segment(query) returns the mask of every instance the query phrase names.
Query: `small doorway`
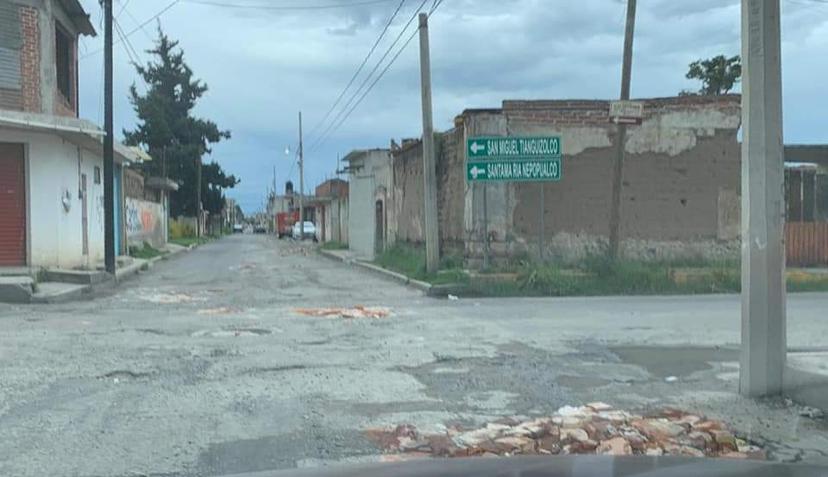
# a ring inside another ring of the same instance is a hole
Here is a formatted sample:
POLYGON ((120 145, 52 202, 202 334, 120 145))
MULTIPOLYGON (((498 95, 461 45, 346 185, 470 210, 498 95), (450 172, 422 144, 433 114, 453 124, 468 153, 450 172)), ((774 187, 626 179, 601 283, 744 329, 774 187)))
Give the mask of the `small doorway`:
POLYGON ((383 252, 385 247, 384 244, 384 231, 385 227, 384 212, 383 201, 377 199, 375 206, 375 250, 378 254, 383 252))
POLYGON ((26 264, 27 244, 26 231, 27 221, 26 212, 25 165, 24 144, 0 143, 0 266, 22 266, 26 264))
POLYGON ((89 246, 88 223, 88 205, 87 182, 87 174, 81 174, 81 201, 82 223, 82 253, 85 257, 89 255, 89 246))

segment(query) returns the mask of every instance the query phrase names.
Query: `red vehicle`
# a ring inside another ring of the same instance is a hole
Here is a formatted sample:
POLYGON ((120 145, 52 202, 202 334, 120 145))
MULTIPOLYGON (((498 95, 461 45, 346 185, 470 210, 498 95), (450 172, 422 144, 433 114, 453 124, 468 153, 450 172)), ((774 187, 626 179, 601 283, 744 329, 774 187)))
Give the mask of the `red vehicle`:
POLYGON ((280 239, 286 236, 291 236, 293 226, 299 219, 299 211, 298 210, 291 212, 281 212, 276 214, 277 235, 280 239))

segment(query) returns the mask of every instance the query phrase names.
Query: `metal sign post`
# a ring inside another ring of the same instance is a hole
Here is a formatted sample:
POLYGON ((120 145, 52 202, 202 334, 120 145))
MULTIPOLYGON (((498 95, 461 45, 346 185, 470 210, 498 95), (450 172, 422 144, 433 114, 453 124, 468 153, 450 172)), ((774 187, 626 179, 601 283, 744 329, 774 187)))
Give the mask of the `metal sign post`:
POLYGON ((539 257, 541 262, 545 261, 544 260, 544 249, 545 213, 545 202, 544 193, 545 185, 542 181, 538 184, 540 189, 539 194, 539 200, 540 204, 539 209, 539 257))
POLYGON ((484 270, 489 268, 489 245, 488 222, 487 197, 487 184, 482 184, 483 190, 483 227, 484 257, 483 266, 484 270))

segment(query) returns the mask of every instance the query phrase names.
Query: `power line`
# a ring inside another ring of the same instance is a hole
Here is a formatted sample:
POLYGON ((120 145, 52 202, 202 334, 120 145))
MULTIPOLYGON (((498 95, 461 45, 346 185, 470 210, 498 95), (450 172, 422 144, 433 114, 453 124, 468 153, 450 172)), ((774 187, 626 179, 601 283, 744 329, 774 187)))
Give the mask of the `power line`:
POLYGON ((188 3, 228 8, 254 9, 267 10, 294 10, 298 11, 305 10, 319 10, 371 5, 390 2, 394 0, 368 0, 349 3, 342 3, 319 5, 291 6, 283 5, 242 4, 230 3, 214 0, 183 0, 188 3))
MULTIPOLYGON (((130 36, 154 20, 158 18, 169 10, 174 6, 182 0, 174 0, 160 11, 140 24, 135 28, 124 35, 128 38, 130 36)), ((102 52, 104 50, 102 48, 86 54, 80 57, 80 59, 84 59, 91 56, 102 52)))
MULTIPOLYGON (((126 13, 134 23, 136 25, 140 25, 140 23, 137 19, 130 11, 126 9, 126 5, 125 7, 121 10, 126 13)), ((155 41, 153 37, 148 33, 145 27, 138 27, 140 28, 142 32, 150 42, 154 42, 155 41)))
POLYGON ((121 14, 123 14, 127 6, 130 2, 130 0, 124 0, 122 4, 121 8, 117 14, 115 18, 120 17, 121 14))
MULTIPOLYGON (((330 134, 319 142, 320 145, 335 132, 338 130, 356 109, 359 105, 390 68, 397 59, 417 34, 420 28, 416 28, 401 47, 367 89, 347 113, 331 132, 330 134)), ((435 0, 433 5, 428 14, 430 18, 437 9, 442 4, 444 0, 435 0)))
POLYGON ((113 24, 118 35, 121 41, 123 47, 130 59, 133 64, 138 64, 138 60, 139 56, 132 45, 128 38, 124 35, 124 31, 117 20, 113 18, 113 24))
POLYGON ((388 20, 385 26, 361 63, 345 87, 339 95, 331 107, 320 121, 309 131, 308 136, 312 136, 317 129, 327 120, 338 105, 348 90, 352 85, 374 52, 404 4, 406 0, 401 0, 396 9, 388 20))
POLYGON ((420 11, 428 0, 423 0, 408 21, 403 27, 395 39, 375 65, 371 71, 364 79, 361 84, 328 126, 311 146, 311 151, 316 150, 329 136, 329 134, 340 119, 346 112, 353 102, 362 91, 382 64, 405 33, 408 28, 415 19, 420 11))

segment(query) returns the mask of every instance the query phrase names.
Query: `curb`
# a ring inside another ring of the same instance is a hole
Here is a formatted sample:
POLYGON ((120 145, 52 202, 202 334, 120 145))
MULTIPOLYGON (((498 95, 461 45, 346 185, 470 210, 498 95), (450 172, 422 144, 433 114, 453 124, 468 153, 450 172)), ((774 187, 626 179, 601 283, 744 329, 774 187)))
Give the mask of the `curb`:
MULTIPOLYGON (((43 295, 33 294, 30 301, 31 304, 54 304, 65 303, 82 299, 86 295, 92 292, 94 288, 90 283, 85 285, 77 285, 77 288, 68 291, 55 294, 43 295)), ((108 283, 105 281, 99 283, 102 284, 108 283)))
POLYGON ((457 288, 457 285, 433 285, 429 283, 411 278, 403 274, 386 269, 368 262, 352 259, 347 259, 331 251, 319 249, 319 252, 325 257, 348 264, 352 264, 373 272, 423 292, 426 296, 433 297, 444 297, 457 288))
POLYGON ((366 262, 354 259, 347 259, 331 251, 319 249, 319 253, 326 257, 343 263, 355 265, 403 284, 421 291, 430 296, 429 292, 432 287, 430 284, 417 280, 411 279, 405 275, 385 269, 376 265, 366 262))

